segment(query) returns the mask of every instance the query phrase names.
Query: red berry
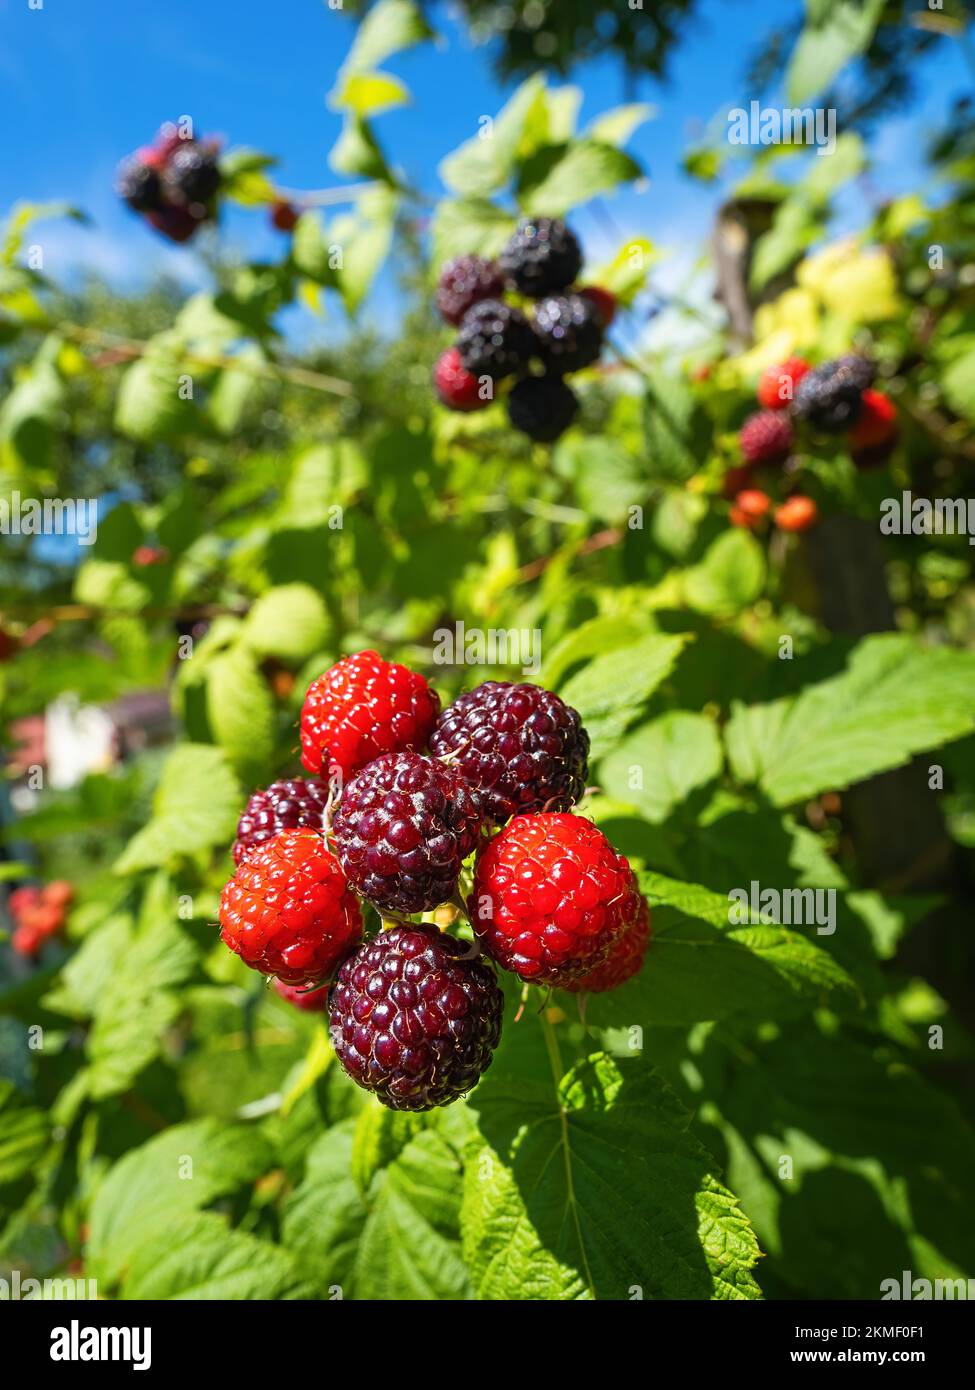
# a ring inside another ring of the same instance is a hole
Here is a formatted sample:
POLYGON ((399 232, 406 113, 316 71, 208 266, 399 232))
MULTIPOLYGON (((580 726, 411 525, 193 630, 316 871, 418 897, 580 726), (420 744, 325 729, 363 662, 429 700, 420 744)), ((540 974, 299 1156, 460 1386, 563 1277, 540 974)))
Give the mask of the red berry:
POLYGON ((301 713, 302 763, 311 772, 328 776, 336 769, 344 779, 383 753, 425 747, 440 708, 439 696, 419 674, 398 663, 385 662, 375 651, 367 650, 342 659, 310 684, 301 713))
POLYGON ((300 215, 299 211, 288 202, 280 201, 274 204, 271 210, 271 222, 275 229, 284 232, 291 232, 295 227, 300 215))
POLYGON ((43 944, 43 937, 37 929, 28 925, 17 926, 12 934, 11 939, 12 948, 16 954, 26 956, 33 956, 37 954, 43 944))
POLYGON ((278 995, 287 1002, 302 1011, 311 1012, 325 1012, 327 1005, 329 985, 312 988, 305 986, 288 985, 276 978, 274 982, 274 987, 278 995))
POLYGON ((597 286, 587 286, 578 291, 579 295, 589 301, 595 308, 604 328, 608 328, 614 320, 617 309, 617 298, 609 291, 597 286))
POLYGON ((352 887, 384 911, 411 913, 432 909, 451 898, 456 888, 462 863, 475 846, 481 825, 481 808, 460 769, 408 750, 384 755, 369 764, 346 785, 334 819, 332 835, 336 852, 352 887))
POLYGON ((174 205, 168 205, 161 209, 149 211, 145 215, 150 224, 163 235, 174 242, 183 243, 192 237, 205 219, 194 215, 190 208, 174 205))
POLYGON ((730 517, 733 525, 754 528, 768 515, 771 507, 771 499, 767 493, 759 489, 747 489, 738 493, 730 512, 730 517))
POLYGON ((152 565, 166 562, 169 558, 168 548, 145 545, 141 545, 132 554, 132 564, 138 567, 147 567, 152 565))
POLYGON ((861 412, 855 424, 848 434, 849 447, 855 452, 872 450, 893 440, 897 433, 897 410, 892 400, 880 391, 869 388, 863 391, 861 402, 861 412))
POLYGON ((15 636, 4 629, 0 626, 0 663, 9 661, 15 654, 19 647, 19 641, 15 636))
POLYGON ((787 409, 793 401, 796 387, 803 376, 810 370, 811 364, 804 359, 796 357, 789 359, 783 363, 769 367, 762 373, 757 390, 758 401, 766 410, 775 411, 787 409))
POLYGON ((36 932, 43 939, 56 934, 63 924, 64 918, 63 908, 42 904, 26 910, 22 915, 21 920, 22 926, 36 932))
POLYGON ((41 891, 38 887, 29 885, 14 890, 8 897, 7 906, 11 916, 16 920, 20 920, 25 912, 39 905, 41 898, 41 891))
POLYGON ((813 498, 796 493, 776 509, 774 516, 775 525, 781 530, 789 532, 803 532, 813 527, 819 519, 818 507, 813 498))
POLYGON ((328 783, 323 780, 296 778, 274 782, 265 789, 256 791, 251 795, 239 820, 233 850, 234 864, 238 865, 249 851, 284 829, 310 828, 321 834, 325 831, 324 815, 329 793, 328 783))
POLYGON ((565 986, 571 992, 604 992, 618 987, 638 973, 641 968, 651 935, 650 914, 645 898, 640 894, 635 918, 618 939, 606 961, 583 977, 565 986))
POLYGON ((435 298, 438 311, 446 322, 457 327, 466 313, 475 303, 485 299, 501 299, 505 289, 504 277, 496 263, 477 256, 463 256, 445 265, 441 273, 435 298))
POLYGON ((435 365, 433 376, 434 387, 442 403, 452 410, 466 412, 478 410, 491 403, 494 390, 488 382, 482 395, 480 378, 462 367, 457 347, 452 347, 443 352, 435 365))
POLYGON ((328 849, 321 835, 309 829, 285 830, 252 851, 223 889, 219 912, 222 940, 251 968, 293 984, 329 979, 341 962, 359 943, 362 936, 362 918, 358 901, 349 888, 340 865, 328 849))
POLYGON ((576 711, 565 704, 556 694, 530 684, 489 681, 459 696, 441 715, 430 738, 431 751, 438 756, 455 755, 456 765, 473 788, 487 817, 499 824, 516 814, 552 809, 568 810, 584 792, 588 770, 589 738, 576 711))
POLYGON ((421 1111, 451 1103, 471 1089, 489 1065, 500 1037, 504 998, 491 968, 485 961, 468 958, 471 947, 426 925, 397 927, 380 933, 343 964, 330 997, 330 1031, 340 1065, 358 1085, 374 1093, 383 1104, 395 1110, 421 1111))
POLYGON ((723 477, 722 487, 723 495, 729 499, 735 498, 739 492, 748 487, 752 479, 753 467, 747 464, 728 468, 723 477))
POLYGON ((788 418, 783 414, 771 411, 762 411, 751 415, 744 423, 739 434, 739 441, 743 457, 748 464, 780 462, 790 453, 793 442, 793 431, 788 418))
POLYGON ((70 882, 63 880, 56 880, 48 883, 41 889, 41 898, 45 904, 65 909, 74 898, 74 888, 70 882))
POLYGON ((517 816, 482 848, 476 863, 470 917, 487 950, 500 965, 526 980, 563 986, 592 972, 609 957, 617 941, 636 916, 638 895, 630 866, 591 822, 566 813, 517 816))

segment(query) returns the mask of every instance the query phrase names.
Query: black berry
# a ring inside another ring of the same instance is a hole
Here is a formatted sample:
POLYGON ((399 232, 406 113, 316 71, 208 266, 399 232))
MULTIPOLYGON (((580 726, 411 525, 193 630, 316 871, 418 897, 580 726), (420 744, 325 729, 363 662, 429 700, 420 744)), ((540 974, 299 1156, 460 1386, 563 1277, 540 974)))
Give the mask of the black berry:
POLYGON ((220 186, 220 170, 214 153, 194 141, 186 141, 171 154, 164 175, 165 188, 170 197, 187 204, 206 204, 214 196, 220 186))
POLYGON ((489 1065, 500 1037, 504 1000, 492 967, 481 960, 465 959, 470 947, 426 925, 398 927, 382 932, 342 965, 330 997, 330 1032, 340 1065, 358 1085, 374 1093, 383 1104, 395 1110, 421 1111, 451 1103, 471 1089, 489 1065))
POLYGON ((537 349, 537 340, 530 324, 519 310, 499 300, 483 300, 474 305, 466 314, 461 324, 456 344, 462 368, 476 377, 487 376, 498 380, 524 369, 537 349))
POLYGON ((414 752, 386 753, 367 765, 346 785, 332 826, 335 851, 351 886, 383 911, 410 913, 425 911, 449 900, 455 891, 463 859, 475 848, 482 818, 477 798, 457 769, 414 752))
POLYGON ((582 264, 582 252, 577 239, 561 220, 542 217, 522 222, 499 257, 499 265, 504 274, 521 293, 533 297, 539 297, 566 288, 576 279, 582 264))
POLYGON ((853 354, 823 364, 807 372, 796 386, 793 407, 794 416, 827 433, 843 432, 854 425, 861 411, 863 391, 871 385, 875 375, 875 366, 867 359, 853 354))
POLYGON ((327 782, 317 778, 296 778, 274 782, 265 789, 254 792, 250 797, 238 823, 233 852, 234 861, 237 865, 253 847, 285 829, 309 828, 324 832, 324 816, 329 790, 327 782))
POLYGON ((158 172, 136 156, 131 156, 120 164, 116 179, 116 192, 134 211, 143 212, 157 209, 161 202, 161 184, 158 172))
POLYGON ((429 743, 436 756, 453 755, 453 762, 476 792, 485 817, 500 825, 512 815, 540 811, 566 811, 577 801, 586 786, 589 738, 578 713, 552 692, 530 684, 489 681, 459 696, 440 716, 429 743))
POLYGON ((465 256, 446 264, 441 274, 436 294, 437 309, 445 321, 452 325, 459 325, 467 311, 477 302, 487 299, 499 299, 505 292, 504 278, 496 263, 477 256, 465 256))
POLYGON ((537 377, 526 377, 515 385, 508 398, 509 419, 514 427, 538 442, 553 442, 570 426, 580 405, 575 392, 556 374, 537 377))
POLYGON ((588 366, 598 358, 602 346, 604 331, 602 319, 596 306, 592 301, 577 294, 547 297, 541 300, 536 308, 534 326, 541 348, 541 355, 546 364, 558 372, 571 372, 588 366))

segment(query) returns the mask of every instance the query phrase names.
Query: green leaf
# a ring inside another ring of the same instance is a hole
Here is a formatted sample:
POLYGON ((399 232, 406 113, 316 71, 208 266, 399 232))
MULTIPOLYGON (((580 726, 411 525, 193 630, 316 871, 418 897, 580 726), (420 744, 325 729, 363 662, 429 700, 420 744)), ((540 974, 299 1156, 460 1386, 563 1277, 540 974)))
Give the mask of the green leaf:
POLYGON ((607 794, 623 802, 630 802, 652 823, 661 823, 696 789, 715 779, 721 772, 723 761, 721 742, 714 722, 703 715, 674 710, 632 732, 599 765, 599 783, 607 794))
MULTIPOLYGON (((348 504, 369 482, 368 466, 360 445, 354 439, 341 439, 333 442, 314 445, 302 450, 295 459, 292 473, 276 522, 278 528, 316 528, 334 522, 337 516, 335 508, 348 504)), ((323 583, 329 572, 329 555, 323 552, 321 575, 323 583)))
POLYGON ((0 1187, 13 1183, 35 1170, 42 1160, 50 1142, 48 1121, 42 1112, 26 1104, 11 1081, 0 1077, 0 1187))
POLYGON ((705 424, 689 383, 685 377, 660 368, 650 368, 645 373, 645 391, 643 420, 649 471, 653 475, 669 480, 683 482, 698 470, 705 458, 705 449, 710 437, 710 426, 705 424))
POLYGON ((683 571, 683 590, 687 603, 697 611, 710 616, 730 616, 738 613, 759 598, 763 592, 766 570, 764 550, 755 537, 746 531, 738 528, 724 532, 712 543, 700 563, 683 571))
POLYGON ((438 204, 432 225, 433 245, 432 261, 436 267, 461 254, 469 253, 491 258, 501 251, 515 228, 515 219, 509 212, 482 198, 468 198, 459 200, 444 199, 438 204))
POLYGON ((254 1128, 209 1118, 171 1127, 124 1156, 110 1170, 98 1188, 91 1209, 87 1263, 90 1276, 113 1285, 155 1232, 166 1232, 182 1216, 201 1210, 216 1200, 251 1186, 271 1165, 273 1154, 260 1132, 254 1128))
POLYGON ((50 465, 56 432, 65 400, 64 384, 53 366, 37 362, 28 375, 19 381, 7 394, 0 409, 0 442, 9 446, 18 460, 25 466, 45 467, 50 465))
POLYGON ((319 284, 334 288, 338 285, 335 248, 329 243, 321 216, 315 212, 305 212, 299 218, 293 231, 291 253, 294 264, 300 273, 319 284))
POLYGON ((309 585, 296 583, 273 588, 257 599, 246 618, 242 634, 244 642, 258 655, 269 655, 293 662, 303 661, 322 649, 330 634, 331 626, 324 600, 318 592, 309 585))
POLYGON ((229 1229, 226 1217, 210 1211, 184 1215, 171 1224, 152 1232, 134 1252, 118 1295, 125 1300, 190 1299, 195 1301, 262 1300, 309 1296, 309 1291, 302 1283, 293 1257, 283 1248, 244 1232, 229 1229))
POLYGON ((173 1024, 181 1010, 181 1002, 175 994, 156 988, 152 979, 133 980, 127 978, 122 989, 111 981, 107 997, 100 1001, 95 1021, 86 1041, 86 1049, 89 1060, 87 1092, 94 1101, 122 1093, 128 1089, 137 1075, 159 1054, 162 1034, 173 1024))
POLYGON ((630 508, 645 502, 649 484, 645 466, 619 443, 606 435, 563 438, 556 447, 553 463, 557 472, 572 479, 578 502, 588 516, 614 523, 626 520, 630 508))
POLYGON ((130 366, 124 374, 117 395, 115 413, 115 427, 122 434, 140 443, 149 443, 172 437, 191 428, 194 417, 191 401, 186 397, 188 374, 184 365, 172 348, 156 343, 146 350, 144 356, 130 366))
POLYGON ((235 768, 260 774, 261 769, 270 757, 274 742, 274 701, 267 683, 252 654, 244 646, 237 646, 212 658, 207 667, 206 700, 207 720, 215 741, 224 749, 235 768))
POLYGON ((572 208, 613 189, 621 183, 634 181, 642 176, 642 169, 636 161, 616 147, 591 140, 582 140, 570 144, 539 180, 520 192, 520 202, 528 214, 562 216, 572 208))
POLYGON ((637 237, 625 243, 611 260, 595 270, 586 273, 586 277, 594 284, 611 292, 622 306, 628 306, 646 286, 650 269, 656 258, 655 246, 649 239, 637 237))
POLYGON ((786 77, 787 98, 790 104, 802 105, 827 88, 848 61, 867 50, 884 9, 884 0, 834 0, 827 6, 807 7, 806 23, 791 56, 786 77))
POLYGON ((337 283, 347 312, 352 315, 358 310, 390 249, 398 206, 398 199, 391 189, 381 187, 359 197, 357 212, 336 219, 331 226, 329 236, 341 248, 342 258, 337 273, 337 283))
POLYGON ((643 124, 654 117, 656 113, 655 107, 647 103, 632 103, 619 106, 607 111, 594 119, 583 134, 591 140, 601 144, 608 144, 622 147, 627 143, 634 132, 643 124))
POLYGON ((260 407, 263 384, 258 370, 266 361, 265 355, 257 345, 251 344, 240 351, 236 358, 240 365, 227 367, 221 370, 207 400, 207 414, 214 427, 220 434, 229 437, 237 433, 246 417, 260 407))
POLYGON ((807 688, 799 696, 755 706, 736 705, 725 734, 732 769, 743 782, 756 782, 774 805, 786 806, 828 789, 840 789, 906 762, 915 754, 970 733, 975 727, 975 653, 925 647, 908 636, 885 634, 866 638, 853 652, 843 673, 807 688))
POLYGON ((567 681, 561 693, 566 703, 578 710, 595 748, 617 739, 634 720, 654 692, 672 671, 680 653, 691 639, 689 635, 651 634, 625 647, 598 656, 567 681))
POLYGON ((581 661, 630 645, 643 635, 640 624, 631 617, 597 617, 581 624, 559 641, 544 662, 543 675, 545 687, 558 690, 565 673, 581 661))
POLYGON ((961 417, 975 424, 975 344, 969 351, 962 353, 944 367, 941 376, 941 388, 945 398, 952 410, 961 417))
POLYGON ((226 197, 243 206, 265 206, 276 201, 278 195, 273 184, 265 172, 276 163, 274 158, 252 149, 236 148, 222 155, 220 160, 221 196, 226 197))
POLYGON ((338 173, 383 181, 392 185, 394 180, 379 144, 367 120, 351 112, 345 120, 341 134, 329 154, 329 165, 338 173))
POLYGON ((242 802, 241 791, 222 750, 211 746, 188 743, 178 747, 167 757, 153 803, 152 817, 130 842, 114 865, 117 873, 127 873, 165 864, 181 856, 191 856, 231 841, 242 802))
POLYGON ((555 1084, 535 1065, 528 1071, 497 1061, 469 1102, 482 1132, 466 1151, 462 1224, 464 1255, 479 1296, 486 1299, 744 1299, 761 1297, 751 1272, 759 1253, 756 1238, 732 1194, 718 1181, 716 1163, 689 1131, 690 1116, 656 1074, 638 1062, 621 1063, 598 1052, 565 1073, 554 1056, 555 1084))
POLYGON ((651 1026, 682 1026, 740 1016, 772 1019, 793 1017, 826 1003, 846 1007, 860 1003, 858 987, 833 957, 798 931, 776 925, 730 926, 729 915, 733 905, 727 895, 651 873, 642 873, 639 882, 651 908, 652 939, 642 971, 631 982, 605 994, 590 996, 586 1015, 594 1025, 645 1029, 651 1026))
POLYGON ((434 32, 428 25, 420 8, 411 0, 380 0, 370 8, 358 27, 354 41, 341 70, 343 75, 366 72, 376 67, 394 54, 404 51, 432 37, 434 32))
POLYGON ((544 78, 536 75, 523 82, 491 123, 482 125, 477 133, 441 162, 439 172, 444 183, 454 192, 469 196, 490 194, 506 185, 513 175, 518 152, 530 114, 544 88, 544 78))
POLYGON ((330 105, 336 110, 347 110, 360 117, 374 116, 384 111, 408 104, 410 97, 409 91, 403 82, 387 73, 376 71, 365 73, 351 73, 342 79, 330 98, 330 105))

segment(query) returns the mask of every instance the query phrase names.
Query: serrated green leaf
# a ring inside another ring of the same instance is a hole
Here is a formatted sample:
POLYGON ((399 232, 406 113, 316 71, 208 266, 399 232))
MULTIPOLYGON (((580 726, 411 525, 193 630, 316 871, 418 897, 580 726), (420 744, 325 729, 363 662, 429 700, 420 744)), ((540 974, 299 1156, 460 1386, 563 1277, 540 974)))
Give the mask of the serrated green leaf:
POLYGON ((714 541, 701 561, 682 573, 683 592, 689 605, 697 611, 710 616, 730 616, 736 614, 759 598, 764 588, 766 568, 764 550, 753 535, 737 528, 725 532, 714 541))
POLYGON ((774 805, 785 806, 828 789, 840 789, 908 761, 914 754, 970 733, 975 727, 975 653, 925 647, 910 637, 890 633, 866 638, 852 653, 845 672, 806 689, 799 696, 755 706, 736 705, 725 733, 732 769, 743 782, 757 782, 774 805))
POLYGON ((806 23, 790 58, 786 79, 787 97, 790 104, 801 106, 828 87, 847 62, 865 51, 869 45, 884 8, 884 0, 836 0, 828 6, 808 13, 806 23))
POLYGON ((680 653, 691 639, 689 635, 651 634, 628 646, 598 656, 568 680, 561 693, 566 702, 579 711, 594 747, 607 746, 619 737, 634 720, 656 689, 672 671, 680 653))
POLYGON ((650 103, 629 103, 606 111, 592 121, 584 133, 587 138, 602 144, 624 146, 636 130, 655 115, 655 109, 650 103))
POLYGON ((632 732, 599 765, 599 782, 607 794, 637 807, 651 823, 662 823, 691 793, 719 776, 723 763, 721 742, 714 722, 703 715, 674 710, 632 732))
POLYGON ((47 1118, 41 1111, 26 1104, 11 1081, 0 1077, 0 1187, 17 1181, 34 1170, 42 1158, 49 1143, 49 1126, 47 1118))
POLYGON ((569 144, 565 151, 537 182, 521 191, 520 200, 525 212, 539 215, 562 216, 571 209, 615 188, 620 184, 638 179, 643 171, 637 162, 615 146, 585 139, 569 144))
POLYGON ((515 228, 515 219, 510 213, 483 198, 470 198, 457 200, 444 199, 438 205, 433 221, 433 262, 436 267, 461 254, 477 254, 488 258, 496 256, 502 249, 515 228))
POLYGON ((537 74, 523 82, 491 123, 482 125, 477 133, 441 162, 439 172, 443 181, 453 192, 470 197, 489 194, 503 187, 512 177, 518 152, 531 112, 544 88, 544 78, 537 74))
POLYGON ((297 583, 275 587, 259 597, 247 615, 242 634, 244 643, 257 654, 274 656, 286 661, 297 662, 306 660, 324 647, 330 634, 331 624, 324 600, 318 592, 309 585, 297 583))
POLYGON ((639 1062, 622 1063, 598 1052, 551 1081, 535 1066, 527 1073, 506 1069, 501 1058, 480 1084, 470 1102, 482 1132, 467 1149, 462 1224, 464 1254, 480 1298, 495 1299, 744 1299, 761 1297, 751 1271, 758 1258, 758 1244, 734 1197, 719 1182, 713 1160, 688 1130, 690 1116, 655 1073, 639 1062))
POLYGON ((134 1253, 118 1294, 124 1300, 191 1299, 195 1301, 266 1300, 309 1296, 309 1290, 302 1282, 293 1257, 281 1247, 242 1231, 228 1229, 227 1217, 211 1212, 199 1212, 182 1216, 174 1223, 152 1233, 134 1253))
POLYGON ((115 864, 116 873, 128 873, 165 864, 182 855, 192 855, 231 841, 242 802, 240 786, 230 769, 223 750, 210 746, 187 743, 178 747, 167 757, 154 799, 152 818, 132 839, 115 864))
POLYGON ((206 675, 206 710, 208 723, 214 739, 227 754, 234 767, 244 771, 251 769, 259 771, 270 756, 274 741, 274 701, 267 683, 252 654, 242 645, 216 655, 208 664, 206 675))

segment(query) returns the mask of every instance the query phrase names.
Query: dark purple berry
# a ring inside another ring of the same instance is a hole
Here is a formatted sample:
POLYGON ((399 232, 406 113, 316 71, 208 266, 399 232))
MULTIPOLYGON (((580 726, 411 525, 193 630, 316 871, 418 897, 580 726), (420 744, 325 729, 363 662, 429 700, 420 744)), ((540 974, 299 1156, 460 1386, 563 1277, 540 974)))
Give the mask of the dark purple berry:
POLYGON ((219 188, 221 176, 216 157, 213 151, 193 141, 186 141, 171 154, 164 172, 164 186, 168 195, 177 201, 187 204, 206 204, 211 200, 219 188))
POLYGON ((796 387, 793 404, 793 414, 816 429, 829 433, 840 433, 853 426, 861 413, 863 392, 872 385, 876 371, 875 365, 867 359, 856 355, 848 355, 820 365, 804 374, 796 387))
POLYGON ((511 424, 534 440, 541 442, 553 442, 570 426, 578 411, 579 405, 578 399, 570 387, 557 374, 538 377, 526 377, 515 385, 508 398, 508 411, 511 424))
POLYGON ((482 960, 465 958, 472 948, 428 925, 396 927, 382 932, 342 965, 330 997, 330 1032, 340 1065, 358 1085, 374 1093, 383 1104, 394 1110, 421 1111, 451 1103, 471 1089, 490 1064, 500 1037, 504 1000, 492 967, 482 960))
POLYGON ((542 360, 553 370, 563 373, 583 369, 598 358, 603 343, 604 331, 602 318, 597 307, 591 300, 576 294, 545 297, 536 308, 534 326, 540 345, 542 360))
POLYGON ((481 300, 466 313, 461 324, 456 346, 463 369, 477 377, 485 376, 498 380, 524 369, 539 347, 531 325, 519 310, 499 300, 481 300))
POLYGON ((463 256, 449 263, 443 268, 436 293, 436 306, 443 319, 448 323, 455 326, 459 325, 467 311, 477 302, 487 299, 499 299, 503 296, 505 287, 504 278, 495 262, 476 256, 463 256))
POLYGON ((580 797, 587 783, 589 738, 577 711, 566 705, 555 693, 530 684, 489 681, 461 695, 440 716, 429 743, 436 756, 453 755, 452 763, 475 789, 485 817, 499 824, 516 814, 545 811, 567 811, 580 797))
POLYGON ((576 279, 582 264, 582 252, 576 237, 561 220, 543 217, 523 221, 499 257, 500 268, 516 289, 527 296, 538 297, 566 288, 576 279))
POLYGON ((345 787, 333 824, 334 849, 352 887, 383 911, 411 913, 429 910, 453 897, 463 861, 474 848, 482 821, 476 797, 456 768, 414 752, 386 753, 362 769, 345 787))
POLYGON ((119 165, 116 178, 116 191, 129 207, 138 212, 147 212, 159 208, 161 201, 161 185, 158 171, 145 163, 137 156, 130 156, 119 165))
POLYGON ((265 789, 256 791, 251 795, 239 820, 233 851, 235 866, 256 845, 272 837, 281 830, 308 828, 324 833, 324 817, 329 788, 326 781, 316 778, 296 778, 274 782, 265 789))

